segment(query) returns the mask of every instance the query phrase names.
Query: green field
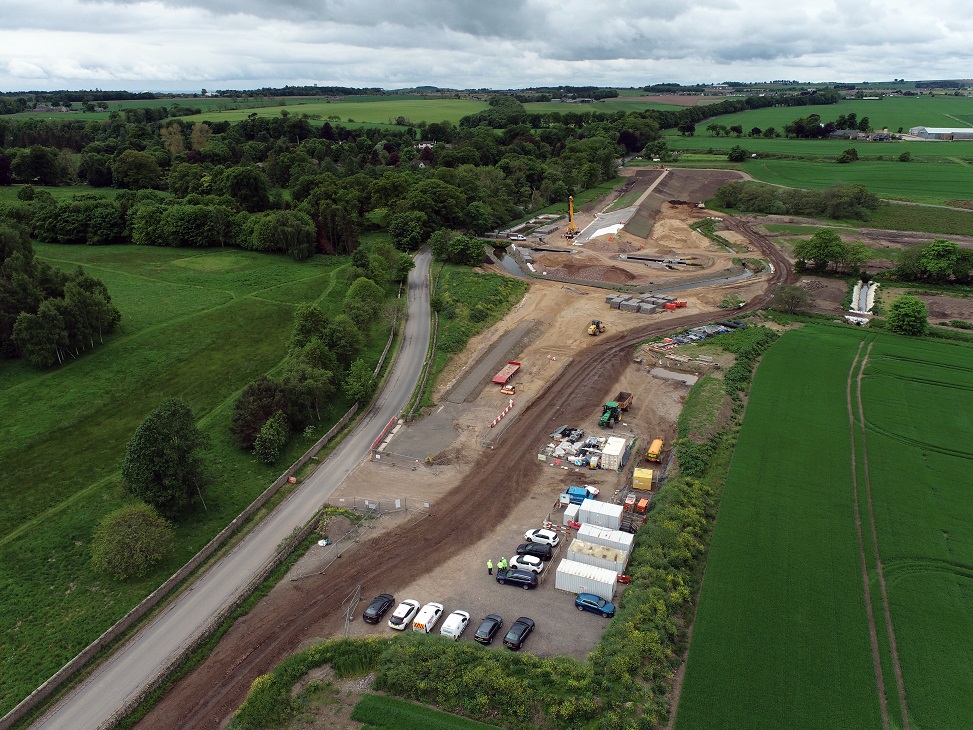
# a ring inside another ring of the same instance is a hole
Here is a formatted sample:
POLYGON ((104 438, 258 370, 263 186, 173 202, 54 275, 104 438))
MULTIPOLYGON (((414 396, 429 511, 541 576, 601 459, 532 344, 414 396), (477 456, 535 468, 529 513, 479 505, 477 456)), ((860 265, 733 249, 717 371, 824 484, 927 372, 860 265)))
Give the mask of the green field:
POLYGON ((254 109, 246 108, 220 110, 216 109, 206 111, 202 114, 184 118, 189 121, 228 121, 232 123, 243 121, 253 112, 261 116, 278 116, 283 109, 292 114, 304 114, 319 117, 322 122, 333 116, 339 117, 333 122, 343 124, 353 123, 394 124, 398 117, 403 117, 407 124, 413 125, 423 121, 430 123, 447 121, 457 124, 461 118, 488 108, 488 103, 464 99, 431 98, 427 99, 390 97, 371 101, 362 101, 350 96, 348 101, 304 99, 289 99, 287 105, 254 109))
POLYGON ((676 105, 647 101, 641 99, 621 98, 610 98, 583 104, 556 102, 539 102, 524 104, 526 110, 530 113, 590 113, 594 112, 607 113, 620 111, 629 112, 641 112, 649 109, 674 111, 684 108, 689 105, 676 105))
POLYGON ((697 127, 696 135, 692 137, 675 134, 667 129, 665 140, 670 149, 680 151, 726 154, 733 147, 740 146, 749 152, 770 156, 776 155, 813 161, 820 160, 832 161, 844 150, 854 146, 861 160, 897 160, 902 153, 909 152, 912 157, 912 164, 953 160, 959 163, 973 159, 973 141, 935 142, 907 140, 897 140, 889 142, 872 142, 856 140, 838 140, 826 139, 816 140, 760 137, 712 136, 701 127, 697 127))
MULTIPOLYGON (((773 127, 782 132, 783 127, 796 119, 818 114, 823 122, 833 121, 840 115, 856 114, 858 119, 868 117, 872 129, 880 130, 884 128, 893 133, 901 127, 906 133, 912 127, 918 126, 935 127, 973 127, 973 98, 942 96, 890 97, 872 101, 858 100, 846 100, 833 105, 818 105, 802 107, 771 107, 721 116, 714 120, 726 126, 740 125, 747 131, 753 127, 764 129, 773 127)), ((697 135, 703 130, 707 122, 697 124, 697 135)))
POLYGON ((495 727, 406 701, 378 695, 365 694, 353 710, 351 718, 364 724, 362 730, 484 730, 495 727))
POLYGON ((835 184, 861 184, 882 198, 907 200, 917 202, 943 204, 951 200, 973 200, 973 166, 959 163, 923 164, 861 161, 850 164, 819 164, 788 160, 755 160, 745 164, 743 169, 754 177, 764 182, 809 189, 822 189, 835 184))
MULTIPOLYGON (((317 436, 297 436, 278 466, 268 467, 236 447, 227 429, 233 402, 246 383, 276 367, 285 358, 295 304, 312 300, 333 313, 344 295, 344 259, 319 257, 301 264, 284 257, 234 250, 197 250, 120 246, 84 247, 34 243, 37 256, 69 271, 80 265, 105 282, 122 314, 120 329, 101 346, 60 368, 39 372, 21 361, 0 360, 0 464, 0 593, 3 597, 0 613, 0 714, 8 710, 182 565, 279 475, 289 458, 304 451, 317 436), (127 441, 146 414, 169 395, 187 400, 213 444, 205 459, 212 481, 203 493, 205 504, 177 525, 176 552, 152 574, 139 581, 120 583, 92 573, 87 551, 93 526, 108 512, 127 502, 117 474, 127 441)), ((377 359, 388 335, 378 329, 367 357, 377 359)), ((341 395, 324 418, 331 423, 350 406, 341 395)))
POLYGON ((758 370, 721 507, 705 575, 676 725, 677 730, 709 728, 882 728, 879 685, 886 696, 889 727, 904 727, 872 538, 871 514, 881 560, 911 728, 966 729, 973 714, 973 671, 968 658, 973 655, 973 500, 969 499, 968 479, 973 458, 973 347, 813 326, 787 333, 768 352, 758 370), (870 604, 876 631, 880 673, 878 682, 868 625, 870 604), (857 372, 867 351, 860 387, 865 429, 858 422, 857 372), (861 548, 855 525, 855 492, 863 526, 861 548), (863 560, 868 574, 869 601, 862 577, 863 560))

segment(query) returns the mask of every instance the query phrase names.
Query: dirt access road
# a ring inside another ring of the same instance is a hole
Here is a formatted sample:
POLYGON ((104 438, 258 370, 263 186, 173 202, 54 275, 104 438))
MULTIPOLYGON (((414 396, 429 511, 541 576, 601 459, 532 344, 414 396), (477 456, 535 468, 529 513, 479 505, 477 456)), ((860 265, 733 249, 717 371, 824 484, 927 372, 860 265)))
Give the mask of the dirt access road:
MULTIPOLYGON (((451 555, 486 538, 526 499, 544 468, 534 457, 538 434, 548 432, 567 421, 581 422, 597 409, 605 392, 611 389, 628 365, 633 346, 642 340, 677 329, 721 319, 726 315, 718 309, 687 314, 630 320, 629 326, 586 341, 591 344, 571 357, 507 428, 499 448, 482 450, 464 476, 435 502, 427 518, 401 523, 386 530, 334 563, 324 574, 293 583, 285 590, 275 592, 233 626, 206 661, 196 670, 178 682, 137 727, 144 728, 220 728, 242 702, 252 682, 312 638, 339 634, 343 621, 342 602, 359 584, 366 600, 380 591, 399 593, 419 576, 434 569, 444 555, 451 555)), ((742 311, 756 310, 766 304, 774 287, 790 278, 792 269, 786 257, 768 239, 742 224, 733 224, 733 228, 772 261, 774 270, 765 292, 752 297, 742 311)))

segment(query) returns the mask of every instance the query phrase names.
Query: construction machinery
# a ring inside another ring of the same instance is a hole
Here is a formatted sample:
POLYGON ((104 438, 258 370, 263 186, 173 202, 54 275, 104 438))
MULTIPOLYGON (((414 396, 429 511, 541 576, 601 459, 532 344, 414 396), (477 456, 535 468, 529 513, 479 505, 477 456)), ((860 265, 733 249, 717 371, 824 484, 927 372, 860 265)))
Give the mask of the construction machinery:
POLYGON ((573 196, 569 196, 568 222, 568 226, 564 235, 565 239, 574 239, 580 232, 580 230, 574 221, 573 196))
POLYGON ((599 426, 603 428, 611 428, 621 420, 621 408, 618 402, 612 401, 604 403, 603 412, 599 421, 599 426))
POLYGON ((648 449, 646 455, 646 460, 650 462, 660 463, 664 445, 663 438, 658 437, 653 440, 648 449))
POLYGON ((606 328, 604 324, 599 320, 592 320, 589 325, 587 330, 589 335, 594 336, 604 332, 606 328))

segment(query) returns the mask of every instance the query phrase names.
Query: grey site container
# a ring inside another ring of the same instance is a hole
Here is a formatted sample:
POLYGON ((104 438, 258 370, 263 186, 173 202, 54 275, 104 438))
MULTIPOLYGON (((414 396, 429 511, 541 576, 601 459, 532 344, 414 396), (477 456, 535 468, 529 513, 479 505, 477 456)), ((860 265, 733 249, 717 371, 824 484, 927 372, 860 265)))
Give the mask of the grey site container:
POLYGON ((618 549, 626 553, 631 553, 634 543, 634 535, 616 529, 612 529, 590 524, 583 523, 577 532, 577 538, 585 542, 618 549))
POLYGON ((575 538, 570 544, 567 554, 567 559, 613 571, 620 574, 624 573, 627 563, 627 553, 611 547, 589 543, 575 538))
POLYGON ((595 566, 565 559, 560 562, 556 571, 555 588, 575 594, 586 592, 591 593, 610 601, 614 594, 618 576, 616 572, 595 566))
POLYGON ((579 521, 583 523, 609 529, 618 529, 620 525, 623 506, 587 499, 581 503, 578 514, 579 521))
POLYGON ((581 506, 577 504, 570 504, 567 505, 563 514, 562 526, 567 526, 569 521, 578 521, 578 512, 581 506))

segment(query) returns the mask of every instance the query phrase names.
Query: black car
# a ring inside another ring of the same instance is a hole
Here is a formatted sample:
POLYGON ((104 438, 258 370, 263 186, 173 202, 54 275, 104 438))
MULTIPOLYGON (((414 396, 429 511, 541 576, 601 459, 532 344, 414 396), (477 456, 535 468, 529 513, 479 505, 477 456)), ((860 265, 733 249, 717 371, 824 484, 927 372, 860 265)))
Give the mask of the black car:
POLYGON ((527 617, 519 617, 514 623, 508 631, 503 640, 503 645, 512 650, 520 650, 529 634, 533 631, 535 624, 533 620, 527 617))
POLYGON ((518 546, 516 550, 516 555, 530 555, 541 558, 543 560, 550 560, 553 554, 553 548, 549 545, 537 543, 526 543, 518 546))
POLYGON ((503 625, 503 621, 502 617, 496 614, 489 614, 482 620, 473 637, 475 641, 485 645, 491 644, 496 634, 503 625))
POLYGON ((378 624, 385 612, 394 604, 395 600, 394 596, 387 594, 382 594, 376 596, 364 611, 362 617, 365 622, 373 624, 378 624))
POLYGON ((537 574, 531 571, 516 569, 508 569, 499 571, 496 578, 497 582, 504 585, 508 584, 521 586, 525 590, 538 587, 537 574))

